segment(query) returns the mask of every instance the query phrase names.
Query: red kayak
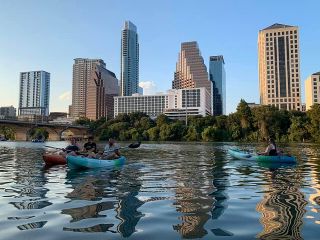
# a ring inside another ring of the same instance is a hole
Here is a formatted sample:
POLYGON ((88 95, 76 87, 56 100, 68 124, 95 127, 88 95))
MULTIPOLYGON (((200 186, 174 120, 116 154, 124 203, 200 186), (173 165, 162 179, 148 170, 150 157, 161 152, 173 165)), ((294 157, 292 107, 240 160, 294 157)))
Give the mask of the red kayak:
POLYGON ((66 164, 66 158, 63 156, 56 154, 44 154, 43 157, 44 162, 48 165, 55 165, 62 164, 66 164))

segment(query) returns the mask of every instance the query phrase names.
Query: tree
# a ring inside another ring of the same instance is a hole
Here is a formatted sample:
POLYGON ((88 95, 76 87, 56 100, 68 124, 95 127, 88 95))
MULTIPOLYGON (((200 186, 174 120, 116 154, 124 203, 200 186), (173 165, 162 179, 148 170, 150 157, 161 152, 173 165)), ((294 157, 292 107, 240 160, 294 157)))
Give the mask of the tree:
POLYGON ((299 116, 293 116, 291 120, 291 125, 288 131, 289 134, 288 137, 290 141, 297 141, 299 142, 303 141, 308 138, 308 132, 306 127, 307 123, 305 118, 304 120, 303 117, 299 116))
POLYGON ((202 139, 205 141, 215 141, 216 139, 215 132, 216 134, 216 127, 210 126, 206 128, 205 128, 203 132, 202 133, 202 139))
POLYGON ((160 114, 156 119, 156 125, 160 127, 165 124, 169 124, 170 123, 170 119, 164 114, 160 114))
POLYGON ((241 99, 241 100, 237 107, 237 112, 236 112, 240 119, 241 131, 243 137, 246 138, 247 138, 247 136, 250 132, 252 129, 252 122, 253 122, 251 109, 250 108, 246 102, 245 100, 241 99))
POLYGON ((199 139, 200 138, 199 134, 194 126, 188 126, 187 131, 187 132, 184 138, 188 141, 195 141, 199 139))
POLYGON ((241 134, 242 136, 241 129, 241 125, 240 120, 238 116, 238 114, 234 113, 230 114, 229 113, 228 120, 228 130, 230 135, 233 141, 234 140, 241 140, 241 134))
POLYGON ((156 127, 151 128, 147 130, 147 133, 149 137, 149 140, 153 141, 157 141, 159 138, 159 134, 160 130, 159 127, 156 126, 156 127))
POLYGON ((310 134, 312 139, 317 142, 320 142, 320 105, 318 104, 313 104, 315 105, 311 106, 311 109, 307 111, 307 115, 310 121, 308 125, 307 126, 308 131, 310 134))
POLYGON ((3 135, 5 139, 7 139, 14 140, 15 138, 15 130, 13 128, 5 126, 0 126, 0 134, 3 135))

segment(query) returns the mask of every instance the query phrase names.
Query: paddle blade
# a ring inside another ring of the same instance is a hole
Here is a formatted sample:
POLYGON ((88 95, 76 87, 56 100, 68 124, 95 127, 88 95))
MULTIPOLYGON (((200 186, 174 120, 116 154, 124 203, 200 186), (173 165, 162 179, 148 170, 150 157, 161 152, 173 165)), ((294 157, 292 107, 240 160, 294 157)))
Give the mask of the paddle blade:
POLYGON ((135 143, 131 143, 128 147, 129 148, 138 148, 141 144, 140 140, 139 142, 135 143))

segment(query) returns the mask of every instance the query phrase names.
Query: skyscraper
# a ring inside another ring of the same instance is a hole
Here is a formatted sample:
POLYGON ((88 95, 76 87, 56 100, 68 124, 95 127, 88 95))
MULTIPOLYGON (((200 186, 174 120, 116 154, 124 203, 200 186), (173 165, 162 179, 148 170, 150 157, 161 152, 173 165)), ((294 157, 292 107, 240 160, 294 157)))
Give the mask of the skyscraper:
MULTIPOLYGON (((181 50, 179 54, 178 60, 176 64, 176 70, 174 74, 174 79, 172 83, 172 89, 197 88, 204 87, 207 91, 207 98, 205 99, 211 99, 211 94, 212 82, 209 80, 206 66, 200 52, 197 42, 193 41, 194 42, 185 42, 181 44, 181 50)), ((209 105, 211 110, 211 101, 209 100, 209 105)))
POLYGON ((306 81, 305 82, 305 94, 306 106, 306 110, 309 110, 313 104, 320 104, 320 72, 317 72, 308 77, 306 81))
POLYGON ((20 72, 20 88, 19 103, 19 107, 18 114, 21 116, 49 116, 49 106, 50 84, 50 73, 43 71, 31 71, 27 72, 20 72))
MULTIPOLYGON (((115 76, 112 72, 106 69, 106 65, 102 59, 98 59, 76 58, 73 66, 73 78, 72 101, 72 117, 78 118, 81 117, 87 117, 91 119, 97 119, 101 117, 106 117, 108 110, 106 109, 106 105, 113 106, 113 98, 110 100, 110 95, 114 96, 118 95, 119 90, 118 87, 118 81, 115 76), (109 100, 105 100, 108 98, 109 100)), ((109 109, 109 111, 113 112, 113 109, 109 109)))
POLYGON ((89 79, 87 90, 86 117, 92 120, 97 120, 103 117, 110 119, 114 117, 114 101, 113 97, 119 95, 119 91, 118 80, 113 72, 107 70, 104 66, 96 64, 89 79))
POLYGON ((298 27, 280 24, 276 23, 264 29, 259 31, 258 40, 259 81, 260 95, 260 102, 261 104, 277 106, 280 109, 293 110, 291 109, 300 110, 301 108, 300 91, 300 72, 299 49, 299 38, 298 27))
POLYGON ((226 75, 224 65, 225 64, 224 59, 222 55, 218 56, 212 56, 210 57, 209 68, 209 78, 212 83, 212 93, 211 91, 212 99, 212 113, 214 116, 219 115, 226 114, 226 75))
POLYGON ((124 27, 122 31, 121 48, 121 60, 120 93, 121 96, 130 96, 135 93, 138 93, 139 81, 139 47, 137 29, 135 25, 129 21, 126 21, 124 27))

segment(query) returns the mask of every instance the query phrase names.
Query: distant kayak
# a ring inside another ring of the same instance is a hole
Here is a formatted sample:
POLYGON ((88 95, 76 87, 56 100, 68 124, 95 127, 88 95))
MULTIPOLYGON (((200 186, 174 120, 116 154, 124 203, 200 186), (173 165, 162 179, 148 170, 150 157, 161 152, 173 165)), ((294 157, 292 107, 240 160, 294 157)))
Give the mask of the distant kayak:
POLYGON ((53 165, 66 164, 66 158, 63 156, 56 154, 44 154, 43 157, 44 162, 48 165, 53 165))
POLYGON ((294 156, 286 155, 269 156, 263 155, 254 154, 242 151, 238 149, 228 149, 228 153, 235 158, 243 160, 252 160, 264 162, 284 163, 294 163, 296 162, 296 158, 294 156))
POLYGON ((125 163, 126 159, 124 156, 121 156, 120 158, 112 160, 104 160, 89 158, 81 156, 67 156, 67 161, 68 167, 73 169, 76 168, 111 168, 119 166, 121 166, 125 163))

